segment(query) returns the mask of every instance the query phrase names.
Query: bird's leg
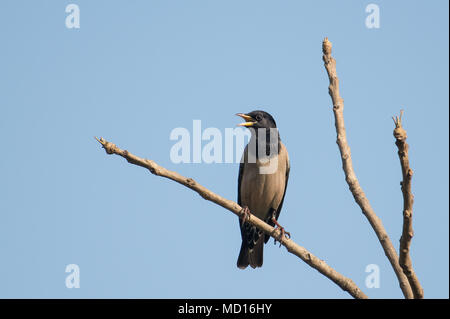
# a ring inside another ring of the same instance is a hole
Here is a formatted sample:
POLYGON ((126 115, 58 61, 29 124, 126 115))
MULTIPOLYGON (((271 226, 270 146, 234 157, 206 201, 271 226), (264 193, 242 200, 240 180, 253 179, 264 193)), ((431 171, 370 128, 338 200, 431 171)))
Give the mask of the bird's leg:
POLYGON ((241 222, 241 228, 247 220, 249 220, 251 213, 248 207, 246 206, 244 206, 241 211, 241 213, 240 217, 242 221, 241 222))
POLYGON ((280 242, 280 246, 281 248, 282 239, 286 236, 287 238, 291 238, 291 236, 289 232, 285 231, 284 227, 281 226, 277 221, 275 217, 275 213, 274 212, 271 219, 272 221, 276 226, 276 228, 280 229, 280 234, 279 239, 274 239, 274 243, 275 245, 278 240, 280 242))

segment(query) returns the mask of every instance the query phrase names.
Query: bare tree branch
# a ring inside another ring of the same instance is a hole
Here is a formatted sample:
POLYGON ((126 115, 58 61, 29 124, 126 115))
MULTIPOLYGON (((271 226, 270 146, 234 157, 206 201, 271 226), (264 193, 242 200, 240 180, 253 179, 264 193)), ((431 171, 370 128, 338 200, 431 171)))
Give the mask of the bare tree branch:
POLYGON ((414 234, 412 224, 413 207, 414 197, 411 190, 411 183, 413 172, 409 164, 409 153, 408 155, 409 146, 406 141, 407 137, 407 133, 402 126, 402 120, 403 110, 401 110, 400 115, 393 118, 395 124, 394 135, 396 141, 395 143, 398 148, 398 154, 400 161, 403 179, 401 183, 401 188, 403 196, 403 228, 400 240, 399 259, 399 263, 409 281, 415 298, 422 299, 424 294, 423 290, 412 266, 412 263, 409 252, 412 238, 414 234))
MULTIPOLYGON (((224 198, 201 185, 191 178, 187 178, 173 171, 168 170, 151 160, 141 158, 119 148, 114 144, 107 141, 102 138, 96 139, 102 145, 107 154, 116 154, 126 159, 129 163, 143 167, 148 169, 152 174, 170 179, 197 192, 203 198, 217 204, 239 216, 242 216, 242 207, 233 201, 224 198)), ((301 259, 310 266, 331 280, 341 288, 355 298, 362 299, 368 298, 357 286, 351 279, 344 276, 329 266, 322 260, 313 255, 309 251, 294 242, 286 237, 281 239, 281 243, 288 251, 301 259)), ((269 225, 251 213, 246 221, 255 226, 279 241, 280 241, 280 230, 269 225)))
POLYGON ((336 61, 331 55, 332 43, 325 37, 322 48, 324 64, 329 78, 329 93, 332 99, 337 137, 337 143, 340 151, 344 173, 345 173, 346 181, 355 200, 368 220, 375 232, 384 250, 385 254, 390 262, 398 279, 402 291, 405 297, 409 299, 413 298, 413 294, 409 283, 399 263, 398 256, 386 231, 381 221, 375 213, 360 185, 353 168, 350 148, 347 142, 343 111, 344 107, 343 99, 341 98, 339 90, 339 81, 336 70, 336 61))

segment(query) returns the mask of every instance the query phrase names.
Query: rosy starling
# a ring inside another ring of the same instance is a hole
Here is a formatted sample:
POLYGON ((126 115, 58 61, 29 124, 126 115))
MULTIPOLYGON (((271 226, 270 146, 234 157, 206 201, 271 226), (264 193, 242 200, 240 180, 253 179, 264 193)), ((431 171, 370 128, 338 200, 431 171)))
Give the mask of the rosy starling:
MULTIPOLYGON (((281 211, 287 186, 290 168, 288 152, 280 139, 275 121, 271 115, 263 111, 254 111, 246 114, 240 113, 236 114, 247 122, 238 125, 249 128, 251 132, 251 138, 244 151, 240 164, 238 182, 238 204, 243 207, 244 213, 251 213, 272 226, 280 227, 282 236, 284 236, 284 230, 277 222, 281 211)), ((263 263, 263 246, 271 237, 250 224, 243 218, 240 224, 242 243, 237 263, 238 268, 245 269, 249 264, 252 268, 261 267, 263 263)))

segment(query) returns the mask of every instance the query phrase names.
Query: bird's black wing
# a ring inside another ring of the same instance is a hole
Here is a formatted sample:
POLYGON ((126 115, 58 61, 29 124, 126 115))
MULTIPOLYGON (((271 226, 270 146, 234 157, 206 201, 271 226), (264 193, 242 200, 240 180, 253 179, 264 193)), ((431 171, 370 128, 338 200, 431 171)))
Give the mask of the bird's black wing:
MULTIPOLYGON (((251 249, 253 248, 262 233, 263 232, 259 230, 254 226, 246 222, 242 223, 241 219, 239 217, 239 223, 243 245, 251 249)), ((244 154, 239 167, 238 186, 238 203, 242 208, 241 193, 241 188, 242 180, 244 173, 245 163, 247 160, 246 156, 247 148, 244 150, 244 154)))
MULTIPOLYGON (((249 264, 252 268, 261 267, 263 263, 263 253, 264 237, 262 231, 258 229, 254 226, 246 222, 242 223, 240 218, 239 223, 241 233, 242 241, 241 247, 237 263, 237 266, 242 269, 245 269, 249 264)), ((239 168, 238 185, 238 204, 242 207, 241 196, 241 188, 242 180, 244 173, 245 163, 245 154, 243 158, 244 160, 240 164, 239 168)))
POLYGON ((289 179, 290 167, 288 167, 286 171, 286 177, 284 193, 281 201, 276 212, 276 218, 278 221, 278 218, 280 214, 283 204, 287 188, 288 180, 289 179))
POLYGON ((239 167, 238 184, 238 197, 237 201, 240 206, 241 206, 241 192, 240 194, 241 186, 241 182, 242 180, 244 167, 244 163, 242 162, 241 162, 239 167))

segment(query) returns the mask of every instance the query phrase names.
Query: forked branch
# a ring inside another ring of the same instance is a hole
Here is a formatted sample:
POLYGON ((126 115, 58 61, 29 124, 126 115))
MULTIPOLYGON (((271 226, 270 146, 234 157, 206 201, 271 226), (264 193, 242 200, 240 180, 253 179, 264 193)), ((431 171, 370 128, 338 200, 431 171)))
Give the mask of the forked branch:
POLYGON ((399 260, 400 265, 410 284, 415 298, 423 298, 423 290, 412 266, 412 263, 410 255, 410 247, 412 238, 414 234, 412 224, 413 207, 414 197, 411 190, 411 182, 413 174, 413 170, 410 168, 409 159, 409 146, 406 141, 407 137, 407 133, 402 126, 402 119, 403 111, 402 109, 399 116, 393 117, 395 128, 393 133, 396 140, 395 143, 398 149, 398 154, 400 161, 403 179, 401 183, 401 188, 403 196, 403 225, 402 234, 400 239, 399 260))
POLYGON ((375 213, 359 183, 353 168, 350 148, 347 142, 343 111, 344 109, 344 103, 339 91, 339 81, 336 70, 336 61, 331 55, 332 45, 328 38, 325 38, 322 46, 324 63, 329 79, 329 93, 332 99, 337 137, 337 142, 341 156, 342 164, 345 175, 346 181, 355 200, 368 220, 375 232, 386 255, 394 270, 399 282, 400 287, 405 297, 409 299, 414 297, 409 282, 400 266, 398 256, 386 231, 381 221, 375 213))

